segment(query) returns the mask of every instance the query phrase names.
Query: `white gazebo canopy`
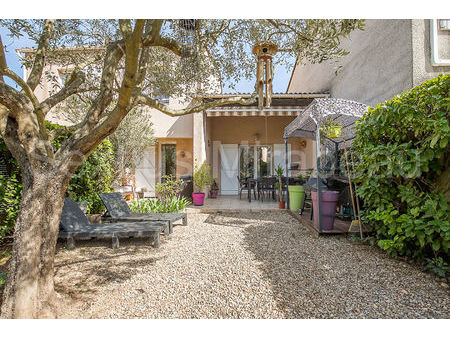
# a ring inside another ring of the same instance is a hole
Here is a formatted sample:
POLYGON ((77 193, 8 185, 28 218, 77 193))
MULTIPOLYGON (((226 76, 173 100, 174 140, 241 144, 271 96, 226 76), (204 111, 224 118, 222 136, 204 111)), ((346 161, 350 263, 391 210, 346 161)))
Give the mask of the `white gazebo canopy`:
POLYGON ((305 111, 296 117, 284 130, 284 138, 301 137, 317 140, 317 129, 323 123, 332 120, 333 125, 338 125, 342 127, 341 136, 337 138, 330 139, 326 138, 326 146, 334 150, 335 148, 342 149, 344 139, 349 146, 354 138, 355 132, 354 128, 356 122, 361 118, 368 107, 367 105, 353 101, 343 99, 331 98, 315 98, 308 106, 305 111))

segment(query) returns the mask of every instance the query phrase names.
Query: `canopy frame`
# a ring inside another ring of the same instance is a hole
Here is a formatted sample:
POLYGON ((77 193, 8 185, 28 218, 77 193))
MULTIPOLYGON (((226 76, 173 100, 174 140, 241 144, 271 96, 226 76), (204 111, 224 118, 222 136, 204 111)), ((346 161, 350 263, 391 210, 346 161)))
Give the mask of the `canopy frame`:
MULTIPOLYGON (((325 146, 336 152, 336 161, 338 161, 337 152, 344 147, 351 144, 355 136, 354 126, 361 118, 367 109, 367 105, 353 101, 343 99, 331 98, 315 98, 307 107, 304 112, 296 117, 284 130, 285 150, 285 160, 286 172, 289 177, 288 158, 288 138, 295 137, 302 137, 311 139, 316 141, 317 188, 318 198, 318 209, 319 233, 322 233, 321 190, 321 180, 320 173, 323 168, 321 166, 321 127, 324 121, 330 119, 337 124, 341 123, 341 135, 337 138, 322 137, 326 140, 325 146)), ((287 206, 289 209, 289 194, 287 194, 287 206)))

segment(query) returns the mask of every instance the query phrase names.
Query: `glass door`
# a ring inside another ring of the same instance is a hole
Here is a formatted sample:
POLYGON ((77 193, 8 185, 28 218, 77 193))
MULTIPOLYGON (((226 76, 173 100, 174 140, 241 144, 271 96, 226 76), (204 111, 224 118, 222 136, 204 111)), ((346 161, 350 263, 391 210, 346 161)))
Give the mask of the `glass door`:
POLYGON ((273 147, 265 145, 267 146, 257 146, 256 149, 256 153, 257 177, 271 176, 272 174, 272 148, 273 147))
POLYGON ((239 148, 239 172, 240 178, 250 177, 254 177, 255 171, 255 164, 254 157, 255 159, 254 149, 255 147, 251 145, 252 146, 246 145, 240 145, 239 148))
POLYGON ((259 145, 239 145, 239 174, 241 178, 247 177, 258 178, 258 177, 271 176, 273 171, 272 166, 272 146, 266 145, 263 146, 259 145))

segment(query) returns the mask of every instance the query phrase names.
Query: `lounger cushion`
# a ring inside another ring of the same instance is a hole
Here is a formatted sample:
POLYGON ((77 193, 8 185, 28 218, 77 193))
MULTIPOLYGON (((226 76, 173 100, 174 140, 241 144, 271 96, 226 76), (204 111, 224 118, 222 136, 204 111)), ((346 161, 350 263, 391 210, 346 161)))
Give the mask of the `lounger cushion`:
POLYGON ((99 196, 107 209, 108 213, 114 218, 119 217, 126 216, 131 214, 131 210, 126 202, 122 197, 120 193, 103 193, 98 195, 99 196))
POLYGON ((84 228, 91 225, 85 215, 79 207, 78 204, 69 198, 65 198, 61 216, 60 221, 60 225, 63 230, 67 232, 74 232, 79 231, 84 228))
POLYGON ((81 236, 104 237, 110 237, 113 235, 120 237, 127 237, 131 236, 136 237, 145 237, 160 232, 168 226, 167 222, 156 222, 152 221, 144 222, 131 222, 121 223, 99 224, 91 224, 81 210, 76 202, 69 198, 65 198, 64 204, 61 216, 60 223, 62 230, 62 237, 67 237, 67 235, 76 237, 81 236))

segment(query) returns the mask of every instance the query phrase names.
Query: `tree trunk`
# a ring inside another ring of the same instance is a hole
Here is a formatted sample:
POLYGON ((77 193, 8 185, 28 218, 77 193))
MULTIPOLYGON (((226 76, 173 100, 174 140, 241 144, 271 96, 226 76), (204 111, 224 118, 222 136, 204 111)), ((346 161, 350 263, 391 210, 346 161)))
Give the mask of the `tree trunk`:
MULTIPOLYGON (((29 174, 22 170, 23 193, 19 214, 15 225, 13 249, 1 311, 1 318, 29 318, 56 317, 55 305, 56 299, 53 280, 54 274, 54 259, 56 243, 59 227, 59 220, 62 209, 65 193, 69 178, 61 172, 48 171, 37 173, 31 169, 29 174)), ((49 168, 44 163, 40 168, 49 168)))

